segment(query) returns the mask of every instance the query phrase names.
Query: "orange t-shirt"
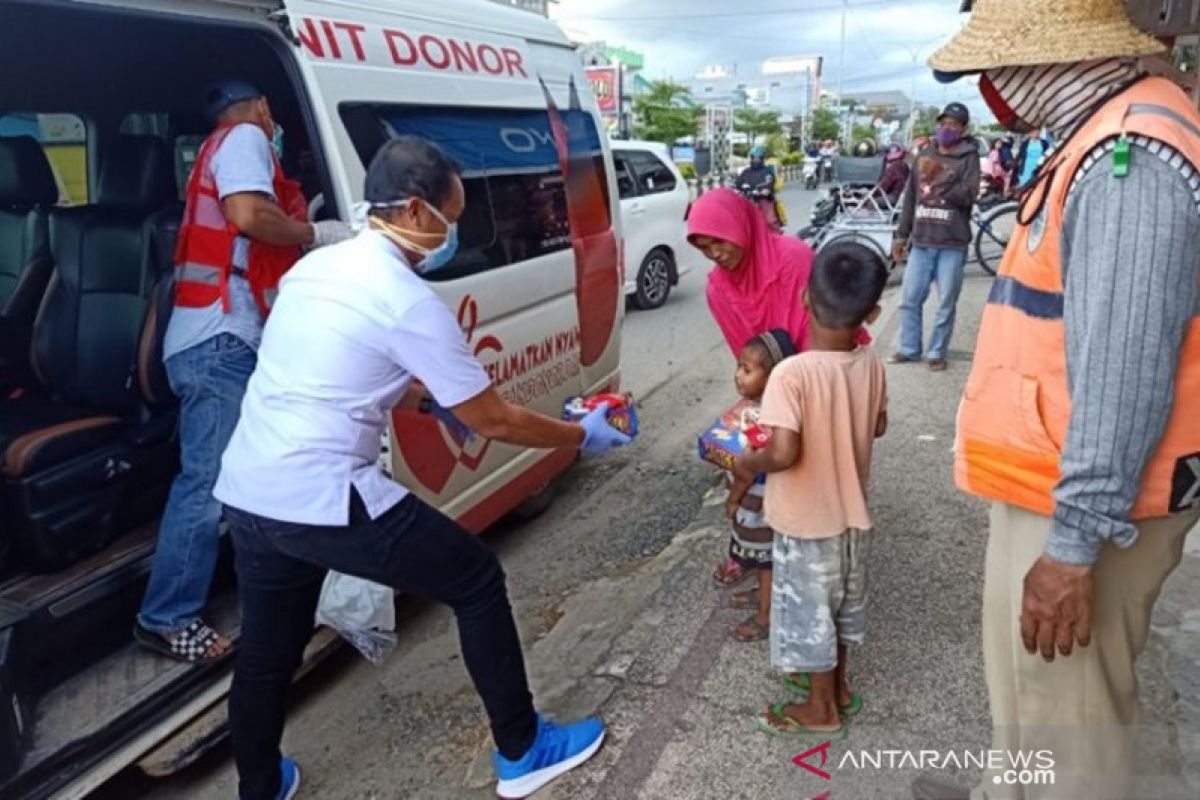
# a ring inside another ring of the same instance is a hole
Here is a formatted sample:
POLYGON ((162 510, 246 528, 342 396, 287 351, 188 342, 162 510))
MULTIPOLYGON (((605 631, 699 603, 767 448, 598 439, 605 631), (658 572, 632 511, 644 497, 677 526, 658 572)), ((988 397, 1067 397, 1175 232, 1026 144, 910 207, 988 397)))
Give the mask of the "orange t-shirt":
POLYGON ((801 440, 800 459, 791 469, 768 475, 765 500, 766 520, 777 533, 800 538, 825 538, 840 535, 848 529, 868 530, 872 527, 867 505, 866 489, 878 419, 886 407, 886 374, 881 360, 871 348, 861 347, 853 351, 809 351, 783 361, 771 374, 763 400, 760 424, 799 432, 801 440))

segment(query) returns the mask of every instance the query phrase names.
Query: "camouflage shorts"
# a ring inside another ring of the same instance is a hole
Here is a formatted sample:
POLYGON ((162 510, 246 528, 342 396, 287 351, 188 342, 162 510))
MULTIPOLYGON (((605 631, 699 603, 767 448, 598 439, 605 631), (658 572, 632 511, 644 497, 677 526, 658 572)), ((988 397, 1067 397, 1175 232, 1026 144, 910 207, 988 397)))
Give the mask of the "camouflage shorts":
POLYGON ((867 588, 866 561, 870 531, 849 530, 838 536, 820 539, 803 539, 776 534, 773 554, 774 572, 771 617, 771 655, 774 668, 788 672, 822 672, 832 670, 837 665, 837 643, 861 643, 864 637, 867 588))

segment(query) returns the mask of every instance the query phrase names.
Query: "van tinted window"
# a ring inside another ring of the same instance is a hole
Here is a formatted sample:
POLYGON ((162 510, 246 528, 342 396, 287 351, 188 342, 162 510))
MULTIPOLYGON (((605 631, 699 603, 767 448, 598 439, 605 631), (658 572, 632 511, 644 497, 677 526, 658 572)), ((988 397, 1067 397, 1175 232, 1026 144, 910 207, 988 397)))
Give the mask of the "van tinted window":
POLYGON ((39 142, 47 157, 57 180, 60 194, 58 204, 63 206, 86 205, 89 199, 87 127, 83 119, 75 114, 63 113, 8 113, 0 117, 0 136, 31 136, 39 142))
POLYGON ((652 153, 644 151, 629 151, 626 155, 637 174, 640 190, 645 193, 654 193, 673 191, 677 183, 674 174, 661 159, 652 153))
MULTIPOLYGON (((567 189, 550 118, 546 111, 362 105, 344 105, 339 112, 364 167, 389 138, 404 135, 420 136, 434 142, 462 164, 467 207, 459 223, 459 251, 450 265, 429 276, 431 280, 451 280, 572 248, 572 231, 567 189)), ((570 169, 594 170, 603 198, 589 207, 603 207, 604 220, 588 220, 587 230, 576 230, 576 235, 587 234, 596 227, 611 228, 607 179, 599 134, 590 116, 581 111, 562 111, 570 169)))

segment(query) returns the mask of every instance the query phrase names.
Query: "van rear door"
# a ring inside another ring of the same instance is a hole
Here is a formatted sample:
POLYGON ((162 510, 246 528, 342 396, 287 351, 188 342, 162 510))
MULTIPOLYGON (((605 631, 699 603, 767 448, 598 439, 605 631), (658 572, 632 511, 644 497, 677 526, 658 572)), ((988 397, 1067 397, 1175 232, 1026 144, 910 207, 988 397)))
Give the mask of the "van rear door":
MULTIPOLYGON (((602 141, 591 114, 571 110, 568 84, 579 64, 559 32, 543 19, 485 3, 448 2, 435 12, 414 2, 411 15, 396 13, 396 5, 287 0, 286 7, 327 146, 339 174, 338 198, 360 200, 366 164, 388 137, 409 134, 431 139, 463 164, 468 207, 460 223, 460 255, 428 279, 459 319, 476 353, 506 399, 558 416, 564 399, 583 390, 576 265, 561 154, 548 105, 547 90, 565 117, 566 128, 597 154, 598 180, 608 192, 602 141)), ((475 528, 489 523, 521 499, 513 488, 550 457, 564 463, 564 453, 550 454, 475 439, 462 441, 428 418, 397 412, 395 476, 448 514, 475 528)))

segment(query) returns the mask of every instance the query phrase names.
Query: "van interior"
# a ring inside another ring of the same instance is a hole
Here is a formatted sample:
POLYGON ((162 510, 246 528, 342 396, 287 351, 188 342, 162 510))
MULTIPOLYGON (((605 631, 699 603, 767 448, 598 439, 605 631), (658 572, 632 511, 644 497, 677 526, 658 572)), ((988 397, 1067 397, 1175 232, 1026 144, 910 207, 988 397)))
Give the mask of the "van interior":
MULTIPOLYGON (((83 4, 16 0, 5 4, 0 40, 0 276, 0 680, 0 796, 47 797, 230 668, 229 662, 189 667, 146 653, 133 644, 132 629, 155 547, 158 519, 178 465, 177 406, 161 365, 162 336, 170 310, 172 258, 187 174, 210 125, 202 114, 204 89, 215 80, 238 76, 262 88, 286 134, 285 171, 300 180, 310 201, 323 194, 326 209, 336 208, 310 117, 284 41, 263 29, 83 4)), ((212 595, 211 619, 222 631, 237 632, 231 561, 226 546, 212 595)))

